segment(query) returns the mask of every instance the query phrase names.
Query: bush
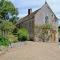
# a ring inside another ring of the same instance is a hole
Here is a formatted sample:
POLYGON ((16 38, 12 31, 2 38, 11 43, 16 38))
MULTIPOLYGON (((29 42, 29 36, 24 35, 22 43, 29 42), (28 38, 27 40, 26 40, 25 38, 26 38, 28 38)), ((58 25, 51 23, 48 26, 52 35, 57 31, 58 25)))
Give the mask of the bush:
POLYGON ((18 41, 18 40, 17 36, 13 35, 14 34, 9 34, 8 36, 7 34, 7 39, 12 43, 14 43, 18 41))
POLYGON ((29 36, 28 30, 24 28, 22 28, 18 30, 18 40, 20 41, 24 41, 28 40, 29 36))
POLYGON ((3 37, 0 37, 0 47, 1 45, 5 46, 9 46, 10 42, 9 40, 3 37))

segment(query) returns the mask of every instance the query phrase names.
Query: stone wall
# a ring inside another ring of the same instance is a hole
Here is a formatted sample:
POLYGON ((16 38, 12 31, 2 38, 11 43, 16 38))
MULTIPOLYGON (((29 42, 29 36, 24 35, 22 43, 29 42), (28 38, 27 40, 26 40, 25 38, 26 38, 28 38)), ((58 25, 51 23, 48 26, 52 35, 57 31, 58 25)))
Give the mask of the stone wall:
POLYGON ((35 41, 48 42, 49 42, 51 36, 50 31, 50 29, 46 28, 41 28, 41 26, 39 26, 37 27, 36 25, 35 30, 35 36, 34 34, 35 38, 34 36, 35 41))
POLYGON ((24 27, 25 28, 28 30, 29 34, 29 38, 32 39, 33 39, 34 35, 34 18, 30 19, 26 21, 20 23, 20 28, 24 27))
MULTIPOLYGON (((56 41, 58 41, 58 28, 57 19, 55 15, 49 7, 48 4, 45 4, 35 15, 35 26, 39 26, 44 24, 51 24, 52 25, 52 29, 55 30, 56 30, 56 41), (46 17, 47 17, 47 18, 46 19, 46 17), (46 23, 46 22, 47 22, 48 23, 46 23)), ((38 31, 37 35, 38 35, 39 31, 38 31)), ((33 29, 36 30, 36 29, 37 28, 33 29)), ((36 32, 35 31, 35 33, 36 33, 36 32)), ((38 37, 39 36, 37 36, 37 37, 38 37)))

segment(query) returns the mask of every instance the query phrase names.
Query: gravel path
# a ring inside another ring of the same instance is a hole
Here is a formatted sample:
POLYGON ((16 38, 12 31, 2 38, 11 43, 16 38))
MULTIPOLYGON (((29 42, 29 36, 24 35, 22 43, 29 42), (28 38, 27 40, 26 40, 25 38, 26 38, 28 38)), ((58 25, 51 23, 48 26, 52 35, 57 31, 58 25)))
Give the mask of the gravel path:
MULTIPOLYGON (((9 48, 9 49, 5 54, 0 56, 0 60, 60 60, 60 45, 57 44, 59 43, 47 43, 33 42, 25 42, 24 44, 19 47, 9 48)), ((19 44, 18 43, 18 45, 19 45, 19 44)))

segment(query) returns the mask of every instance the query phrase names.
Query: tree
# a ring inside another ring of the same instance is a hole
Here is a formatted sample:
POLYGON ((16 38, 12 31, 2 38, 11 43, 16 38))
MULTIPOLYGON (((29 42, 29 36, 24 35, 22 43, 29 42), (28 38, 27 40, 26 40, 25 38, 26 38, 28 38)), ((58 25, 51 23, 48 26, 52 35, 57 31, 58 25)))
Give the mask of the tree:
POLYGON ((17 16, 18 15, 18 11, 17 10, 13 4, 14 3, 12 3, 8 0, 1 0, 0 3, 0 18, 5 20, 10 19, 10 15, 12 19, 13 16, 17 16))
POLYGON ((4 21, 2 22, 2 26, 1 30, 3 31, 3 35, 5 38, 7 34, 8 36, 8 33, 13 32, 14 27, 15 29, 15 25, 13 25, 13 23, 8 21, 7 19, 6 21, 4 21))
MULTIPOLYGON (((12 22, 14 22, 15 23, 15 20, 17 20, 16 18, 17 18, 18 12, 16 8, 13 4, 13 3, 11 3, 9 0, 0 0, 0 36, 1 38, 7 38, 7 35, 10 35, 11 34, 11 37, 13 36, 14 37, 12 33, 13 32, 14 28, 16 28, 15 25, 12 22), (10 20, 12 20, 10 21, 10 20), (11 21, 12 21, 12 22, 11 21)), ((6 39, 3 39, 3 41, 5 41, 6 39)), ((10 37, 8 38, 8 41, 10 37)), ((13 38, 14 39, 14 38, 13 38)), ((2 41, 2 40, 1 41, 2 41)), ((4 42, 5 43, 5 42, 4 42)))
POLYGON ((19 17, 14 16, 8 20, 11 22, 13 22, 13 24, 17 24, 16 23, 19 18, 19 17))

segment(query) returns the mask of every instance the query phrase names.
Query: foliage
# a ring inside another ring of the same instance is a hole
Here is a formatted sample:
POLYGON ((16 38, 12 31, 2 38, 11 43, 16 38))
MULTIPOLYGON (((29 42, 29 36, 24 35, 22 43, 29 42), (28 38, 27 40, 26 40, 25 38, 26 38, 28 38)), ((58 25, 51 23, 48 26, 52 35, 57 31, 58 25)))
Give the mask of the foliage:
POLYGON ((16 23, 19 18, 20 17, 15 16, 11 16, 13 17, 8 20, 11 22, 13 22, 13 24, 17 24, 16 23))
POLYGON ((18 12, 16 8, 13 4, 13 3, 8 0, 1 0, 0 3, 0 18, 5 20, 8 19, 9 19, 10 15, 12 18, 15 14, 17 17, 18 13, 18 12))
POLYGON ((50 24, 45 24, 41 25, 41 28, 44 29, 51 29, 52 27, 52 25, 50 24))
POLYGON ((50 35, 48 32, 49 32, 49 31, 52 27, 52 25, 50 24, 42 24, 44 25, 36 26, 36 31, 37 29, 36 34, 39 38, 39 40, 44 41, 42 42, 49 41, 50 35))
POLYGON ((28 40, 28 38, 29 34, 27 29, 23 28, 19 29, 17 33, 18 35, 18 40, 20 41, 24 41, 28 40))
POLYGON ((14 43, 18 41, 18 40, 17 36, 12 35, 14 34, 9 34, 8 36, 7 34, 7 39, 12 43, 14 43))
POLYGON ((42 30, 38 33, 40 33, 39 36, 40 40, 44 41, 42 42, 47 42, 48 41, 50 36, 48 34, 48 29, 39 29, 42 30))
POLYGON ((60 33, 60 27, 59 25, 58 29, 59 35, 60 33))
POLYGON ((17 22, 15 20, 17 19, 18 12, 15 6, 13 5, 13 3, 8 0, 0 0, 0 36, 2 36, 2 37, 0 37, 0 45, 3 45, 6 46, 9 45, 9 42, 15 42, 17 37, 14 36, 13 34, 10 34, 11 33, 13 32, 14 29, 16 28, 15 25, 13 24, 17 22), (11 20, 12 20, 12 23, 11 20), (13 22, 15 22, 13 23, 13 22), (10 34, 10 35, 9 34, 10 34))
POLYGON ((5 46, 9 46, 10 42, 9 40, 3 37, 0 37, 0 47, 1 45, 5 46))
POLYGON ((38 28, 47 29, 51 29, 52 27, 52 25, 50 24, 42 24, 44 25, 36 26, 34 27, 38 28))
POLYGON ((12 32, 10 31, 14 31, 13 30, 15 27, 16 26, 12 24, 14 23, 7 21, 3 21, 2 26, 2 30, 8 31, 12 32))
POLYGON ((15 26, 11 21, 10 23, 7 19, 6 21, 3 21, 0 26, 0 30, 1 34, 0 35, 6 38, 7 35, 11 32, 12 33, 15 27, 15 26))

